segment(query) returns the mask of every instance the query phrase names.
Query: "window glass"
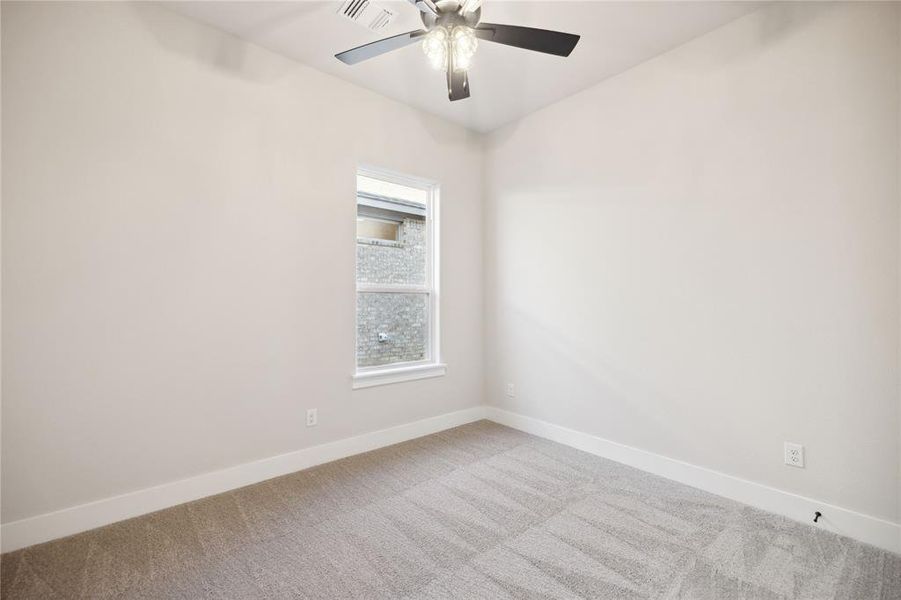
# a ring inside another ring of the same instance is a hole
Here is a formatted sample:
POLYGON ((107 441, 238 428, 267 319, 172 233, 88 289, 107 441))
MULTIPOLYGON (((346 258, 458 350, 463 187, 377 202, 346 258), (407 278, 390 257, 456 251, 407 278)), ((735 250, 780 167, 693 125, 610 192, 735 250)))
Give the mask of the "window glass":
MULTIPOLYGON (((388 284, 426 285, 427 271, 427 252, 428 248, 425 216, 398 212, 397 217, 403 219, 397 227, 395 240, 381 239, 382 242, 395 242, 384 244, 373 244, 370 236, 358 236, 357 253, 357 283, 388 284)), ((358 233, 360 229, 358 217, 358 233)))
POLYGON ((400 222, 383 220, 374 218, 358 217, 357 222, 357 236, 361 241, 366 240, 399 241, 400 222))
POLYGON ((357 295, 357 354, 359 367, 365 367, 428 360, 428 294, 362 292, 357 295))

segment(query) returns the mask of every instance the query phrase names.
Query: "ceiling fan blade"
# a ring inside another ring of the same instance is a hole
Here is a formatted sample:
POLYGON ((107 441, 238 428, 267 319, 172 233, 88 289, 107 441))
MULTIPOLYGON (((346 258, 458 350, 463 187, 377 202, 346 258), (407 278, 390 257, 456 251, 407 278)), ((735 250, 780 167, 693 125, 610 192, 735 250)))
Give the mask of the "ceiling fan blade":
POLYGON ((335 57, 348 65, 352 65, 388 52, 412 44, 428 32, 421 30, 416 30, 376 41, 336 54, 335 57))
POLYGON ((475 34, 479 39, 554 55, 568 57, 579 41, 580 36, 568 33, 525 27, 486 23, 480 23, 475 30, 475 34))
POLYGON ((449 66, 447 73, 448 94, 450 102, 463 99, 470 97, 470 93, 468 77, 466 71, 457 71, 449 66))

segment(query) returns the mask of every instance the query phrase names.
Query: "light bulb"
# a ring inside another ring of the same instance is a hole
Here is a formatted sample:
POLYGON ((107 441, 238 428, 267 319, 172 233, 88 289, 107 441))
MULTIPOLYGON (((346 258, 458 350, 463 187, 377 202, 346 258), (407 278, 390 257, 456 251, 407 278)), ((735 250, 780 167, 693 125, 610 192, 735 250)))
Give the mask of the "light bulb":
POLYGON ((443 27, 435 27, 426 35, 422 45, 423 52, 426 54, 432 67, 437 70, 443 70, 447 68, 448 52, 448 31, 443 27))
POLYGON ((454 69, 460 71, 465 71, 471 66, 472 60, 477 48, 478 42, 473 29, 465 26, 455 26, 452 31, 451 45, 453 49, 453 59, 454 69))
POLYGON ((435 27, 425 37, 422 44, 423 51, 427 56, 432 67, 437 70, 447 69, 449 56, 453 57, 453 68, 457 71, 464 71, 470 68, 478 43, 473 29, 465 26, 455 26, 449 30, 444 27, 435 27))

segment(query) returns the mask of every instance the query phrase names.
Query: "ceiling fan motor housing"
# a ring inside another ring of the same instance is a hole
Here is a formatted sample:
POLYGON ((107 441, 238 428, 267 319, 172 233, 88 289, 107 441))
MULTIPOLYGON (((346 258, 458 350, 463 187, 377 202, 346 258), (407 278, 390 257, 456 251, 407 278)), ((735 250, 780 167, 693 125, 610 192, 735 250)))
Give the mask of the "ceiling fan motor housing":
POLYGON ((432 30, 436 25, 450 29, 455 26, 464 26, 475 28, 480 20, 481 12, 481 6, 473 11, 462 11, 462 5, 456 0, 440 0, 435 3, 439 13, 437 16, 427 12, 421 12, 420 14, 423 24, 427 30, 432 30))

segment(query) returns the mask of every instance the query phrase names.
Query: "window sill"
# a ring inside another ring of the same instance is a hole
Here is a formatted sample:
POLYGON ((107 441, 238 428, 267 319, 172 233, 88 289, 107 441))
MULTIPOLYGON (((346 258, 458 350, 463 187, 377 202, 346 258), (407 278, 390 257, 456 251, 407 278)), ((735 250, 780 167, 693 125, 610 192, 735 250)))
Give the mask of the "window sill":
POLYGON ((446 364, 438 363, 422 365, 389 368, 372 371, 367 371, 355 374, 352 378, 352 389, 358 389, 428 378, 444 376, 446 372, 446 364))

